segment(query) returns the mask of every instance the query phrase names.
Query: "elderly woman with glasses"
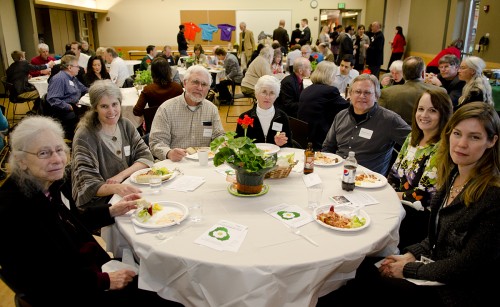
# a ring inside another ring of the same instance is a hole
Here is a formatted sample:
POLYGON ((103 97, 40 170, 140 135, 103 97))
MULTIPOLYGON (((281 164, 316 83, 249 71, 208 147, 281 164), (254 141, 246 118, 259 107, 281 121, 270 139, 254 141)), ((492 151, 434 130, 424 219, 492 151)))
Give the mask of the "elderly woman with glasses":
POLYGON ((114 193, 122 196, 132 193, 138 193, 142 191, 133 185, 121 183, 136 171, 149 167, 154 164, 152 154, 134 126, 128 119, 122 118, 121 113, 122 96, 119 88, 110 80, 94 81, 89 92, 91 107, 79 123, 73 143, 72 170, 73 186, 73 196, 79 206, 83 206, 93 199, 98 198, 109 199, 114 193))
MULTIPOLYGON (((280 81, 273 76, 266 75, 259 78, 255 86, 255 92, 257 100, 257 104, 250 110, 241 114, 239 118, 242 119, 246 116, 250 117, 254 119, 253 125, 247 128, 246 136, 258 143, 268 143, 275 144, 281 147, 292 147, 292 140, 288 117, 284 111, 274 108, 274 102, 279 95, 280 89, 280 81)), ((245 132, 241 125, 237 125, 236 132, 238 136, 244 136, 245 132)))
POLYGON ((100 222, 100 226, 114 223, 114 217, 135 208, 139 195, 134 194, 125 197, 118 203, 112 206, 106 204, 94 210, 81 211, 77 209, 71 195, 71 183, 65 171, 68 160, 68 148, 63 139, 64 133, 61 125, 50 117, 30 116, 21 121, 10 135, 12 150, 9 160, 11 175, 0 189, 0 197, 2 201, 0 207, 0 244, 10 250, 0 254, 0 264, 2 268, 2 278, 25 295, 23 299, 33 306, 138 306, 142 304, 149 306, 162 306, 168 302, 158 297, 156 293, 138 289, 134 271, 123 269, 106 273, 100 267, 111 259, 89 231, 87 221, 100 222))
POLYGON ((494 105, 492 97, 492 89, 487 78, 483 75, 483 71, 486 66, 485 62, 480 58, 475 56, 471 56, 463 59, 459 67, 458 73, 459 79, 466 82, 466 83, 462 90, 462 95, 459 99, 459 107, 464 104, 475 101, 481 101, 493 106, 494 105))

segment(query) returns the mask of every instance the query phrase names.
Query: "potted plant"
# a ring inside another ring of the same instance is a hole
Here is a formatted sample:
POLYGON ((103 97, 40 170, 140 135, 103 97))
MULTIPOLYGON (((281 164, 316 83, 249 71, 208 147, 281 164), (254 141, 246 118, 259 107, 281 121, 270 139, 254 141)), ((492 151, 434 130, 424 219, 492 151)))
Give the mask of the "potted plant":
POLYGON ((247 137, 246 133, 248 126, 253 126, 253 118, 246 116, 242 119, 238 119, 238 123, 244 128, 245 136, 241 137, 236 137, 236 132, 231 131, 213 140, 210 145, 211 151, 216 153, 214 157, 214 165, 217 166, 226 163, 234 169, 236 174, 236 188, 239 193, 244 194, 257 194, 261 192, 263 185, 264 175, 276 167, 277 154, 268 155, 254 144, 254 140, 247 137))
POLYGON ((186 58, 185 61, 185 65, 186 69, 193 65, 194 65, 195 61, 195 58, 193 57, 188 57, 190 58, 186 58))
POLYGON ((141 71, 137 70, 136 73, 134 80, 134 86, 137 90, 139 92, 147 85, 152 83, 153 82, 150 70, 145 70, 141 71))

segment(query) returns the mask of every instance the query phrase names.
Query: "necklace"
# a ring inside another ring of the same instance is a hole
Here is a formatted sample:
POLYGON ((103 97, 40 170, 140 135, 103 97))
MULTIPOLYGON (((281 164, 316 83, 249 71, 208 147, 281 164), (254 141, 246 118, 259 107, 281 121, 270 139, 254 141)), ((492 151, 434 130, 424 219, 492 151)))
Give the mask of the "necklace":
POLYGON ((117 141, 116 132, 118 127, 118 123, 117 125, 116 123, 115 128, 112 134, 110 135, 104 132, 104 130, 102 130, 102 133, 107 136, 110 137, 113 142, 116 142, 117 141))
POLYGON ((467 180, 463 183, 465 184, 455 186, 455 179, 457 178, 454 178, 453 183, 451 187, 449 192, 449 196, 450 200, 452 200, 461 193, 464 188, 465 187, 469 180, 467 180))

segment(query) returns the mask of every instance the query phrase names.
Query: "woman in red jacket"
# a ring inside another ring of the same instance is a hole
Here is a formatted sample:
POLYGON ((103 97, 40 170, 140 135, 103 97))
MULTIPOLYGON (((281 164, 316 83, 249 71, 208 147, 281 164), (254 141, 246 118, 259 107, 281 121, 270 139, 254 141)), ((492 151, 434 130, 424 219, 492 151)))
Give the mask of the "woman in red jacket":
POLYGON ((403 34, 402 26, 398 26, 394 29, 396 29, 396 33, 391 44, 392 52, 388 66, 389 68, 392 63, 392 62, 397 60, 401 60, 404 53, 404 48, 406 44, 406 42, 405 38, 403 34))

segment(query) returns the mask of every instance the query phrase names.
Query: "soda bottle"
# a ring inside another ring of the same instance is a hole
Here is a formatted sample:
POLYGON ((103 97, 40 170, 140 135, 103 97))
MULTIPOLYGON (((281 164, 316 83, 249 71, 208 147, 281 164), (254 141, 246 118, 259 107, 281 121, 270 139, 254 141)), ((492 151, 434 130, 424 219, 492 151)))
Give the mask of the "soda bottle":
POLYGON ((350 151, 347 158, 344 162, 344 168, 342 180, 342 189, 348 191, 352 191, 355 187, 355 182, 357 163, 354 152, 350 151))
POLYGON ((308 142, 308 145, 304 153, 304 169, 303 173, 306 174, 308 174, 313 173, 314 169, 314 161, 315 153, 312 146, 312 142, 308 142))

